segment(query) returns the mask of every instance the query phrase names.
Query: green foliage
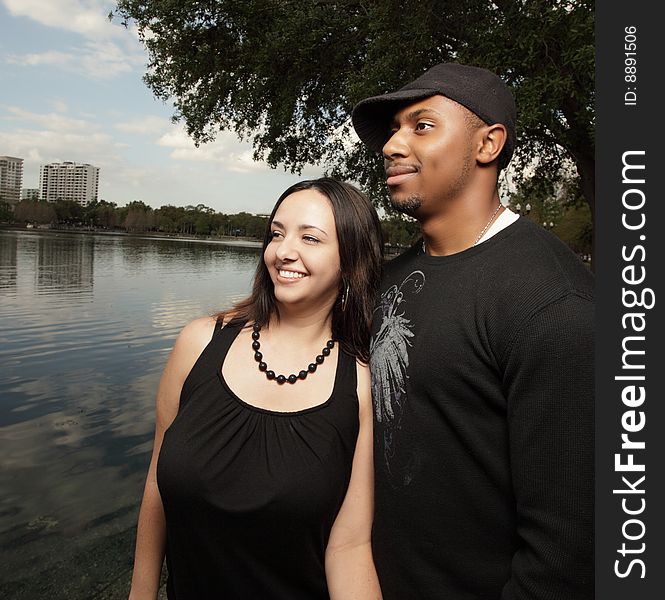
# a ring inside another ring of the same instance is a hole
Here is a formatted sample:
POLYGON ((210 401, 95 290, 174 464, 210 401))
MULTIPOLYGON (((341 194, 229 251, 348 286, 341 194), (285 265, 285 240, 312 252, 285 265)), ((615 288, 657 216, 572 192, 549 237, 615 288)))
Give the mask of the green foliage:
POLYGON ((208 214, 203 213, 198 216, 195 222, 195 233, 198 235, 209 235, 212 228, 211 219, 208 214))
POLYGON ((14 214, 11 206, 9 203, 2 201, 0 204, 0 222, 10 222, 14 220, 14 214))
POLYGON ((257 238, 262 238, 264 234, 268 219, 264 217, 248 214, 250 213, 242 212, 235 215, 230 215, 228 221, 229 235, 247 236, 257 238))
POLYGON ((411 246, 420 236, 420 227, 418 222, 413 219, 397 214, 381 221, 382 232, 384 243, 390 247, 394 247, 401 248, 411 246))
POLYGON ((102 200, 90 203, 84 210, 84 222, 94 227, 105 229, 114 229, 119 223, 115 204, 102 200))
POLYGON ((592 222, 590 210, 588 204, 579 204, 566 206, 559 223, 552 231, 574 251, 579 254, 586 255, 592 254, 592 222))
POLYGON ((179 224, 181 220, 181 216, 184 212, 184 209, 170 205, 166 205, 161 207, 155 211, 156 221, 156 226, 158 230, 167 233, 177 233, 179 230, 179 224))
POLYGON ((52 204, 55 211, 57 222, 60 223, 73 225, 81 222, 83 218, 84 208, 78 203, 72 200, 65 200, 59 199, 52 204))
POLYGON ((571 175, 569 170, 562 168, 554 182, 537 171, 530 177, 522 179, 516 193, 511 196, 510 205, 513 210, 525 214, 525 208, 529 206, 528 218, 550 230, 579 254, 592 254, 593 224, 591 212, 581 193, 579 180, 571 175))
POLYGON ((175 119, 184 121, 188 132, 198 144, 212 140, 220 130, 233 130, 254 142, 255 157, 298 173, 307 163, 325 163, 331 175, 358 182, 377 203, 385 205, 386 192, 381 159, 351 140, 348 116, 355 103, 365 97, 394 90, 435 64, 453 59, 486 67, 500 74, 511 85, 519 105, 518 152, 515 165, 541 163, 545 177, 554 180, 564 157, 574 161, 586 200, 594 206, 594 4, 592 0, 319 0, 304 2, 291 0, 118 0, 116 13, 124 22, 135 21, 150 58, 145 81, 158 98, 175 101, 175 119))
POLYGON ((23 200, 15 206, 14 215, 14 221, 18 223, 50 224, 56 221, 56 211, 52 203, 30 200, 23 200))
POLYGON ((595 67, 594 28, 594 2, 587 0, 567 1, 563 0, 497 1, 498 11, 488 10, 487 30, 491 34, 474 39, 474 44, 460 52, 460 59, 495 69, 512 85, 518 108, 519 150, 514 160, 518 177, 530 172, 535 164, 540 176, 557 185, 562 168, 570 161, 576 166, 578 184, 585 199, 593 210, 595 201, 594 158, 594 71, 595 67))

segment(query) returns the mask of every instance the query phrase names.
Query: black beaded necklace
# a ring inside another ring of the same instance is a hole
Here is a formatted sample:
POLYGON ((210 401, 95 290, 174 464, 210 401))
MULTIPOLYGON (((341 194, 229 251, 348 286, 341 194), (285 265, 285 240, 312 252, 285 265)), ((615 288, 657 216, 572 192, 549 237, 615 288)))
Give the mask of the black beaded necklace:
POLYGON ((258 364, 259 371, 264 372, 268 380, 272 380, 281 385, 287 382, 293 384, 299 380, 304 380, 309 373, 314 373, 319 365, 323 363, 326 357, 330 355, 331 351, 335 344, 334 340, 331 339, 327 341, 326 346, 322 349, 321 354, 317 355, 314 362, 309 364, 306 370, 301 370, 298 375, 291 373, 288 377, 282 374, 276 375, 274 371, 268 369, 267 363, 263 361, 263 356, 260 350, 260 344, 259 339, 260 337, 261 325, 256 323, 253 325, 252 340, 253 338, 252 347, 254 351, 254 357, 258 364))

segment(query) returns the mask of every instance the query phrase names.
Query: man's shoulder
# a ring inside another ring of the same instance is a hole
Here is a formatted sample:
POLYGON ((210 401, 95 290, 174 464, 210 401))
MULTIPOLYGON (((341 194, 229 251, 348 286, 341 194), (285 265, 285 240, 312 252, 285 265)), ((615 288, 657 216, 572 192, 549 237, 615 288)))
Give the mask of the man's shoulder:
POLYGON ((404 251, 400 254, 390 259, 386 260, 383 271, 384 279, 399 275, 403 271, 413 267, 421 250, 420 251, 422 241, 418 241, 404 251))
MULTIPOLYGON (((482 275, 475 306, 480 307, 497 356, 504 356, 513 343, 530 324, 535 324, 544 334, 556 336, 561 328, 578 329, 581 336, 593 328, 593 276, 588 268, 562 241, 536 224, 521 218, 500 234, 505 234, 485 248, 482 275)), ((523 350, 529 352, 536 338, 528 335, 523 350)))
POLYGON ((557 237, 525 218, 520 218, 485 242, 462 253, 445 257, 422 256, 420 241, 398 256, 384 263, 383 288, 397 284, 415 271, 422 270, 433 275, 435 280, 446 282, 453 276, 478 284, 478 295, 485 297, 488 293, 500 304, 523 304, 527 299, 536 302, 546 302, 554 297, 571 294, 591 299, 593 295, 593 276, 588 267, 557 237))
POLYGON ((525 218, 521 218, 505 230, 505 235, 492 247, 487 248, 487 260, 498 275, 496 278, 501 289, 515 291, 522 294, 529 290, 547 290, 551 293, 571 293, 586 297, 593 298, 594 277, 590 270, 568 246, 553 234, 525 218))

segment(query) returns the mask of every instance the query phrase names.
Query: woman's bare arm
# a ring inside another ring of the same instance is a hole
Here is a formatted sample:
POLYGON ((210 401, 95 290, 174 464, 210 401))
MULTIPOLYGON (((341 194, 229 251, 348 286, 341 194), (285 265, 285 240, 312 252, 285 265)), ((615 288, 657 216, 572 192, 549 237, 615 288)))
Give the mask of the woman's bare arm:
POLYGON ((139 514, 133 573, 129 600, 156 600, 159 588, 159 583, 165 550, 166 532, 164 513, 156 478, 156 467, 164 434, 177 415, 181 390, 184 382, 192 367, 211 338, 215 323, 212 318, 206 317, 191 322, 180 332, 160 380, 156 402, 156 421, 154 443, 139 514))
POLYGON ((373 514, 373 445, 372 424, 373 420, 370 385, 369 368, 358 364, 358 391, 360 427, 352 467, 352 473, 346 496, 333 526, 326 552, 326 573, 331 600, 380 600, 382 596, 372 556, 371 537, 373 514))

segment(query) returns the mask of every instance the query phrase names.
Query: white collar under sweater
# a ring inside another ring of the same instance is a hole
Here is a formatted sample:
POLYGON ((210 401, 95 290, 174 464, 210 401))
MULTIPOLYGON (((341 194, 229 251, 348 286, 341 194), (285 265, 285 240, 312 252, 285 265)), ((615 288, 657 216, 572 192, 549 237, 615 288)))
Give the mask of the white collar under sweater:
POLYGON ((513 223, 519 218, 518 214, 514 213, 506 207, 476 244, 477 245, 482 243, 513 223))

